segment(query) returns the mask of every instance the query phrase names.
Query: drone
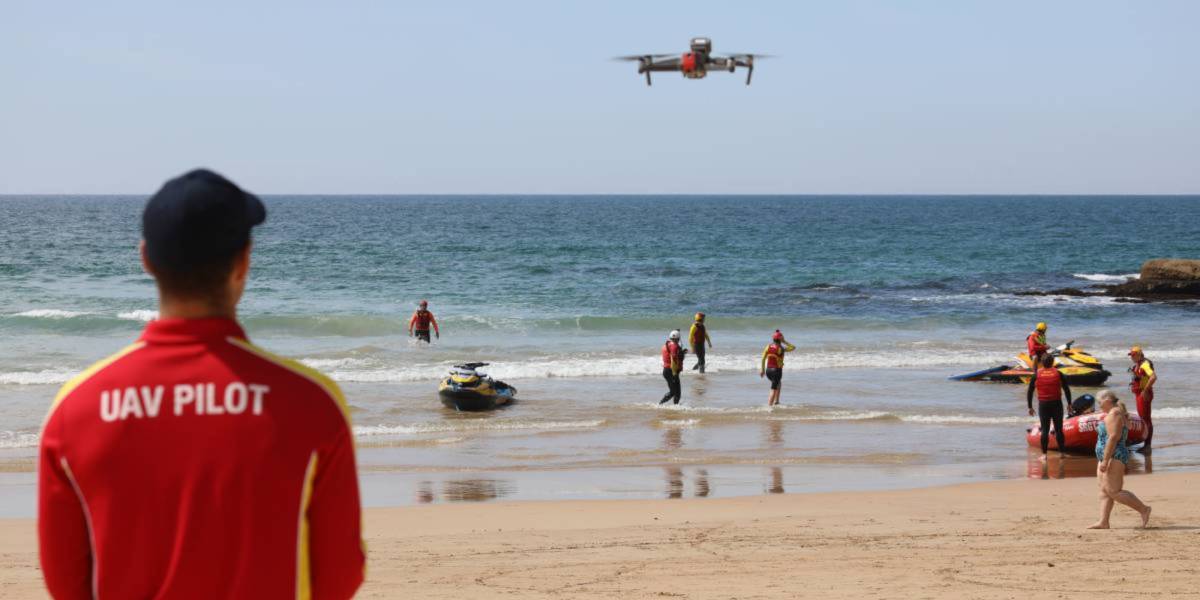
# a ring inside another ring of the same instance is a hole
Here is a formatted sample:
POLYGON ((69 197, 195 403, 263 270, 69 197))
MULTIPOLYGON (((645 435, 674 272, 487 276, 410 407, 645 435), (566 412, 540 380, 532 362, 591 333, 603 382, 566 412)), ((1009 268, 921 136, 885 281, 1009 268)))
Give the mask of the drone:
POLYGON ((733 73, 737 67, 745 67, 747 71, 746 85, 750 85, 756 59, 765 58, 769 55, 740 53, 724 57, 712 55, 712 42, 710 38, 698 37, 690 41, 690 51, 681 55, 675 54, 655 54, 620 56, 615 60, 638 61, 638 74, 645 74, 647 87, 651 85, 651 72, 681 72, 686 79, 703 79, 709 71, 726 71, 733 73))

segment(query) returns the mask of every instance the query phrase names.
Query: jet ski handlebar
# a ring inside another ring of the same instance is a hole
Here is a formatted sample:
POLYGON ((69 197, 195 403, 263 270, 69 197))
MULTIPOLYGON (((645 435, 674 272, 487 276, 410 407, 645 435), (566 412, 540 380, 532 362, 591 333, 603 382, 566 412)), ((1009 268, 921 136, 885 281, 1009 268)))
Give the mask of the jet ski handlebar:
POLYGON ((471 370, 490 365, 486 362, 473 362, 471 363, 460 364, 453 367, 457 369, 471 370))

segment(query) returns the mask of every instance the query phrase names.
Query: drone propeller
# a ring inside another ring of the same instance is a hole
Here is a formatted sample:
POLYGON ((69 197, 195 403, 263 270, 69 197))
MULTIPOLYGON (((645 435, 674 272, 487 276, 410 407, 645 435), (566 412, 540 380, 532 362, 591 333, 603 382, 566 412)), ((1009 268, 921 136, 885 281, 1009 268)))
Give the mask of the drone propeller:
POLYGON ((644 61, 648 60, 653 61, 654 59, 665 58, 674 58, 678 56, 677 54, 644 54, 642 55, 628 55, 613 57, 612 60, 617 61, 644 61))

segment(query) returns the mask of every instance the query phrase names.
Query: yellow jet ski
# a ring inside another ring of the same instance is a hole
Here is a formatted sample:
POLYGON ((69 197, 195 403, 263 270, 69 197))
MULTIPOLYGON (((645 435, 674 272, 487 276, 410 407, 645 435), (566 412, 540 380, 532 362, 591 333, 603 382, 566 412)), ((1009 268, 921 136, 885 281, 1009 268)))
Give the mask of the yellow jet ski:
POLYGON ((477 370, 489 363, 475 362, 455 366, 440 384, 438 391, 442 402, 446 407, 461 411, 478 411, 491 410, 511 403, 515 398, 516 388, 501 381, 495 380, 477 370))
MULTIPOLYGON (((1101 386, 1111 375, 1110 371, 1104 370, 1100 360, 1078 348, 1073 348, 1074 340, 1055 349, 1052 353, 1055 358, 1055 365, 1063 375, 1069 386, 1101 386), (1072 364, 1062 361, 1067 358, 1072 364)), ((1004 383, 1018 383, 1027 384, 1033 374, 1032 361, 1027 353, 1022 353, 1016 356, 1020 362, 1017 366, 1003 365, 962 375, 953 376, 948 379, 962 381, 986 381, 1004 383)))
POLYGON ((1073 362, 1079 366, 1097 369, 1103 369, 1103 365, 1099 359, 1086 352, 1081 348, 1074 348, 1074 340, 1069 342, 1056 348, 1057 355, 1073 362))
MULTIPOLYGON (((1073 348, 1074 340, 1055 349, 1051 354, 1055 359, 1055 365, 1065 378, 1068 385, 1099 386, 1105 382, 1111 373, 1104 369, 1100 360, 1078 348, 1073 348), (1075 364, 1063 362, 1063 357, 1075 364)), ((1024 373, 1010 373, 1018 376, 1018 382, 1027 383, 1032 374, 1033 362, 1027 353, 1021 353, 1016 356, 1021 363, 1016 371, 1024 371, 1024 373)))

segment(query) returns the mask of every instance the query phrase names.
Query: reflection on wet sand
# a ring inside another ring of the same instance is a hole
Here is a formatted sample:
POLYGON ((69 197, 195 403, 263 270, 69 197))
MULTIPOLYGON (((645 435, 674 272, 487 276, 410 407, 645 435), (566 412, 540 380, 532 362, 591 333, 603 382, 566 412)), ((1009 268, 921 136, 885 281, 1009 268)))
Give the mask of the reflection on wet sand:
POLYGON ((667 498, 674 499, 682 498, 683 494, 683 476, 682 469, 675 467, 669 467, 666 469, 667 475, 667 498))
POLYGON ((462 480, 450 480, 441 482, 441 496, 435 492, 433 481, 422 481, 418 483, 416 495, 416 503, 427 504, 440 500, 444 502, 480 502, 498 499, 513 493, 515 487, 512 482, 502 480, 484 479, 466 479, 462 480))
POLYGON ((710 490, 707 471, 704 469, 698 469, 697 472, 695 484, 695 491, 694 495, 697 497, 706 497, 710 495, 710 490))
POLYGON ((771 475, 770 487, 768 489, 768 493, 775 494, 781 494, 785 492, 782 468, 780 467, 773 467, 770 469, 771 475))
MULTIPOLYGON (((767 422, 765 438, 765 444, 768 448, 772 448, 776 449, 785 447, 783 432, 784 425, 783 421, 773 420, 767 422)), ((780 494, 785 492, 782 468, 778 466, 770 467, 770 479, 766 488, 768 493, 775 494, 780 494)))
POLYGON ((784 443, 783 432, 784 423, 781 421, 773 420, 767 422, 767 427, 766 442, 769 447, 777 448, 782 447, 784 443))
POLYGON ((672 427, 668 427, 664 432, 663 437, 663 449, 667 451, 672 451, 679 450, 682 446, 682 439, 683 433, 681 427, 676 426, 672 427))
MULTIPOLYGON (((1046 462, 1042 463, 1040 451, 1032 448, 1027 456, 1027 476, 1031 479, 1057 479, 1087 477, 1096 477, 1097 461, 1092 455, 1071 455, 1061 456, 1055 451, 1050 452, 1046 462)), ((1152 472, 1152 466, 1150 458, 1146 457, 1140 460, 1135 456, 1131 456, 1127 468, 1127 473, 1152 472)))
MULTIPOLYGON (((666 495, 670 500, 684 497, 685 477, 684 470, 676 466, 667 466, 665 470, 667 486, 666 495)), ((683 447, 683 427, 677 426, 671 426, 664 430, 662 448, 667 452, 673 452, 679 450, 683 447)), ((707 470, 701 468, 696 470, 693 485, 693 493, 695 497, 706 497, 710 495, 711 491, 707 470)))
MULTIPOLYGON (((675 499, 683 498, 685 494, 685 474, 683 469, 679 467, 665 467, 665 472, 667 485, 666 492, 666 498, 675 499)), ((693 496, 699 498, 708 497, 712 492, 708 474, 706 469, 696 469, 692 482, 693 488, 693 496)))

